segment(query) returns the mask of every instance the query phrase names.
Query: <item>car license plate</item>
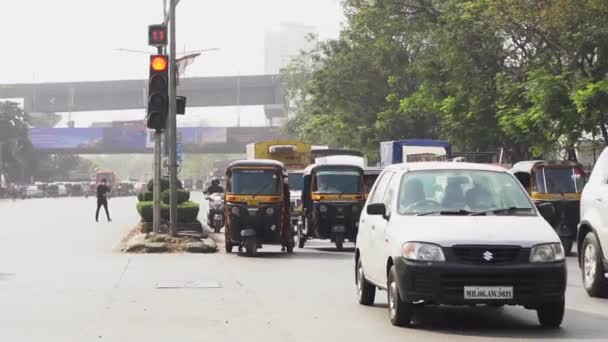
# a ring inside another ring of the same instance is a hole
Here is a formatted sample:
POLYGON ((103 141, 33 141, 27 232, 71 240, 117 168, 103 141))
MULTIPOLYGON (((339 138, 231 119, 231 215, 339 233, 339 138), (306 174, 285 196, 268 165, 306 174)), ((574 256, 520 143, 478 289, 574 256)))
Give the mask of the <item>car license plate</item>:
POLYGON ((467 287, 464 287, 464 299, 475 300, 481 299, 500 300, 509 299, 513 299, 513 287, 486 287, 471 286, 467 287))

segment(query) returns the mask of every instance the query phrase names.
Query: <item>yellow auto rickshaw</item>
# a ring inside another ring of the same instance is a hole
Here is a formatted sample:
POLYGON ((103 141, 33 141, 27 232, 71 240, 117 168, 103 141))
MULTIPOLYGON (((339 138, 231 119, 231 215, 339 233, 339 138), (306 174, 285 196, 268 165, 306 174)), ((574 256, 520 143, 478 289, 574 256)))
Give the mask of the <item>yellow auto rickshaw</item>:
POLYGON ((238 247, 240 252, 244 246, 247 256, 255 256, 263 244, 277 244, 282 246, 282 250, 292 254, 294 248, 293 231, 290 226, 290 203, 287 173, 283 164, 277 161, 269 160, 242 160, 231 163, 227 168, 226 177, 225 209, 226 223, 225 230, 226 250, 229 254, 234 247, 238 247))
POLYGON ((555 209, 555 214, 547 220, 554 228, 559 236, 566 253, 570 256, 577 234, 577 227, 580 220, 580 200, 582 191, 585 184, 585 173, 582 165, 574 161, 543 161, 524 161, 514 164, 510 170, 528 192, 537 206, 543 203, 552 203, 555 209))
POLYGON ((328 239, 335 243, 337 249, 342 250, 345 239, 355 243, 358 230, 359 217, 365 201, 365 193, 363 181, 363 169, 357 165, 335 164, 313 164, 306 169, 304 175, 304 185, 302 195, 304 225, 298 226, 298 231, 299 248, 303 248, 306 241, 311 238, 322 239, 328 239))

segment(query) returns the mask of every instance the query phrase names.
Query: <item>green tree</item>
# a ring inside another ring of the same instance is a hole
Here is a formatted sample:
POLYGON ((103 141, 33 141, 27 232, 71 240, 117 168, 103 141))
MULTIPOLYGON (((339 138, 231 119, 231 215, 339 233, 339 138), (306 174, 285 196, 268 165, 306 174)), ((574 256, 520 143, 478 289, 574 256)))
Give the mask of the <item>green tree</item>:
POLYGON ((288 127, 306 140, 363 149, 369 155, 376 151, 378 141, 406 138, 439 138, 451 140, 457 150, 484 151, 505 147, 516 160, 564 152, 563 157, 575 158, 574 148, 579 140, 590 134, 608 137, 606 124, 608 53, 608 2, 601 0, 553 0, 549 1, 493 0, 343 0, 347 21, 339 39, 321 42, 316 50, 302 56, 283 72, 293 92, 287 92, 293 117, 288 127))
POLYGON ((28 137, 28 117, 25 112, 21 109, 18 103, 7 101, 5 102, 0 102, 0 173, 5 172, 8 176, 8 180, 12 182, 18 182, 25 181, 28 156, 32 150, 31 144, 28 137))

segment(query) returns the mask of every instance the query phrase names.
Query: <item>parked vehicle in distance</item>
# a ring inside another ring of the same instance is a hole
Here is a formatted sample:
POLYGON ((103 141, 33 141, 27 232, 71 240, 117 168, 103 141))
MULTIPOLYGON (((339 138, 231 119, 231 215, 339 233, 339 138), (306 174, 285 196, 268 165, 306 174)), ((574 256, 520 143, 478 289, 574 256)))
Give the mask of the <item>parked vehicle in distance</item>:
POLYGON ((546 219, 554 227, 564 247, 566 255, 570 255, 573 245, 577 238, 577 227, 580 221, 580 200, 585 181, 585 173, 581 164, 573 161, 522 161, 513 165, 511 171, 530 195, 532 199, 537 206, 543 203, 552 203, 555 208, 555 215, 546 219))
POLYGON ((33 186, 28 186, 25 191, 25 194, 26 198, 40 198, 44 197, 44 193, 38 186, 32 185, 33 186))
POLYGON ((49 184, 46 188, 46 196, 49 197, 58 197, 59 195, 59 186, 56 184, 49 184))
POLYGON ((69 193, 68 192, 66 185, 62 184, 58 184, 58 197, 67 197, 69 193))
POLYGON ((82 184, 76 183, 77 184, 73 184, 70 189, 70 196, 79 197, 84 196, 84 188, 83 190, 82 184))
POLYGON ((514 176, 503 168, 479 164, 444 162, 422 162, 393 165, 383 170, 371 193, 361 217, 355 257, 356 263, 355 273, 359 304, 372 306, 377 288, 387 290, 390 322, 394 325, 409 326, 415 308, 427 305, 519 305, 536 310, 541 326, 560 327, 564 315, 567 272, 563 247, 556 233, 540 214, 552 215, 553 205, 546 203, 537 208, 514 176))
POLYGON ((602 153, 596 163, 587 184, 582 193, 581 200, 581 222, 579 226, 577 243, 579 264, 582 269, 583 286, 588 294, 593 297, 608 297, 608 147, 602 153))

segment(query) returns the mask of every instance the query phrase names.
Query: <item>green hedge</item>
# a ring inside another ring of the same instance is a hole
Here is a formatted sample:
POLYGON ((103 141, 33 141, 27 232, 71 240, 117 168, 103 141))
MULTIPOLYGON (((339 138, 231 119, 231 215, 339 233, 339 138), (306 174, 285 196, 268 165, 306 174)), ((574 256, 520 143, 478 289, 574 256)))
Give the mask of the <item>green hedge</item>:
MULTIPOLYGON (((169 182, 170 184, 169 178, 164 177, 162 178, 161 179, 161 192, 169 189, 169 182)), ((150 180, 147 185, 148 191, 152 192, 153 190, 154 185, 153 180, 150 180)), ((177 185, 178 189, 183 189, 183 186, 181 181, 179 179, 177 185)))
MULTIPOLYGON (((198 204, 194 202, 186 201, 178 206, 178 216, 179 222, 184 223, 192 223, 197 221, 200 208, 198 204)), ((145 201, 143 202, 137 202, 137 210, 140 215, 142 222, 153 222, 153 201, 145 201)), ((161 202, 161 217, 163 220, 168 221, 170 217, 169 206, 161 202)))
MULTIPOLYGON (((177 203, 180 204, 184 203, 190 199, 190 192, 185 190, 178 189, 177 194, 177 203)), ((164 190, 161 195, 161 202, 168 205, 170 202, 170 190, 164 190)))
POLYGON ((139 192, 137 196, 139 202, 144 202, 153 201, 153 192, 149 191, 145 191, 147 192, 139 192))

